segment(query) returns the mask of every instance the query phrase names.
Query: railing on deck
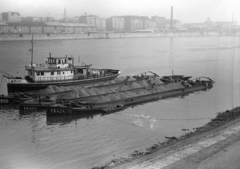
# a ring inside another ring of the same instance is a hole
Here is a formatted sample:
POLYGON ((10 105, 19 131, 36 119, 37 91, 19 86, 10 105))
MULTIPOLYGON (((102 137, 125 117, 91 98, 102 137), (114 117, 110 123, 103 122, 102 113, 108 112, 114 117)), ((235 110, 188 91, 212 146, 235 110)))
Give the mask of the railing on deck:
POLYGON ((62 81, 69 80, 73 80, 73 76, 60 76, 56 77, 38 77, 37 81, 35 82, 42 82, 57 81, 62 81))
POLYGON ((60 81, 73 80, 77 80, 92 79, 97 78, 106 77, 114 75, 113 73, 105 73, 107 74, 103 74, 99 75, 99 74, 90 75, 86 76, 88 75, 77 76, 73 77, 74 76, 66 76, 50 77, 37 77, 39 78, 35 81, 38 82, 45 82, 60 81))
POLYGON ((104 74, 96 74, 90 75, 86 76, 88 75, 75 76, 74 80, 75 79, 76 80, 91 79, 105 77, 115 75, 112 73, 106 73, 104 74))

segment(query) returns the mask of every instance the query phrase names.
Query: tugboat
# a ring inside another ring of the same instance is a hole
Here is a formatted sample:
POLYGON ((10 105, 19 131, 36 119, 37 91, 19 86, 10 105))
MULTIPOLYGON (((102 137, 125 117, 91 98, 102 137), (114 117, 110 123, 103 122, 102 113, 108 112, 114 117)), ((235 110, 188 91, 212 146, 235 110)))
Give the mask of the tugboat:
POLYGON ((74 66, 74 57, 70 57, 66 55, 65 57, 51 57, 51 52, 47 59, 46 63, 40 64, 36 64, 32 62, 33 58, 33 37, 32 39, 31 60, 31 64, 25 66, 26 74, 25 78, 19 77, 14 77, 8 74, 2 76, 7 77, 7 86, 8 94, 19 92, 23 92, 39 90, 43 89, 51 85, 64 86, 77 85, 81 85, 92 84, 113 79, 120 74, 120 70, 111 69, 107 69, 91 68, 92 65, 88 65, 84 64, 80 66, 74 66))

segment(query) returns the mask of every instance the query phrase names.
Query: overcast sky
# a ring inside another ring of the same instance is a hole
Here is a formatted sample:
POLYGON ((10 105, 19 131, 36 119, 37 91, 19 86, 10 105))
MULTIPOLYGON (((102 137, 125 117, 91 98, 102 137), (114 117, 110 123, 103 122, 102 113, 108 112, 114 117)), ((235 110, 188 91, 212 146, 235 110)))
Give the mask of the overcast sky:
POLYGON ((213 21, 232 21, 233 11, 234 13, 234 20, 237 20, 240 24, 240 0, 0 0, 0 12, 5 12, 10 11, 19 12, 23 16, 43 16, 41 17, 50 16, 60 20, 63 16, 64 7, 66 7, 68 17, 80 16, 84 14, 84 13, 96 15, 103 17, 107 17, 119 15, 135 15, 148 16, 150 17, 156 15, 165 17, 169 19, 171 6, 173 6, 174 12, 174 19, 179 19, 182 23, 197 22, 205 22, 208 16, 213 21))

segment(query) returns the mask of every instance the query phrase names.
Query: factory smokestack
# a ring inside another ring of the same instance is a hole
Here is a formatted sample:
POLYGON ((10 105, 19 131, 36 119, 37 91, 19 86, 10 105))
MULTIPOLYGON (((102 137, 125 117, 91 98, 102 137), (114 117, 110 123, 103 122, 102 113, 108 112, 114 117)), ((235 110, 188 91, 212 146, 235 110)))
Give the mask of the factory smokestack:
POLYGON ((173 26, 173 6, 171 6, 171 18, 170 27, 172 30, 173 26))

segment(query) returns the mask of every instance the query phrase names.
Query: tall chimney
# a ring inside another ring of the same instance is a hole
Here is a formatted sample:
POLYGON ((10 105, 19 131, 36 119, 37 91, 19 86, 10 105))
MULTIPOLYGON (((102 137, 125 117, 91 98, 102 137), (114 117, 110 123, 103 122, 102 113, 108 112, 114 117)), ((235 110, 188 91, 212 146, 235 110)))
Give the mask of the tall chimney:
POLYGON ((170 27, 172 30, 173 26, 173 6, 171 6, 171 22, 170 27))

